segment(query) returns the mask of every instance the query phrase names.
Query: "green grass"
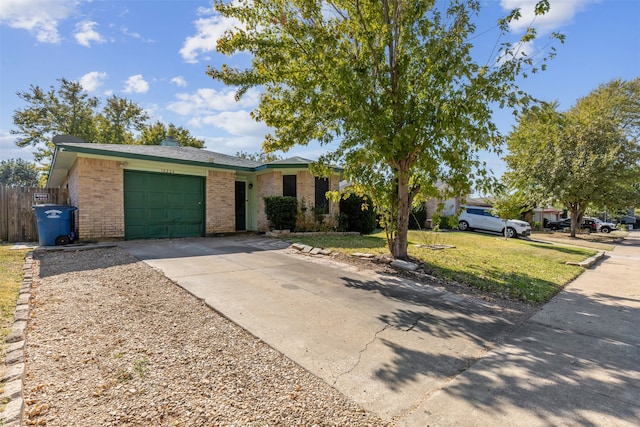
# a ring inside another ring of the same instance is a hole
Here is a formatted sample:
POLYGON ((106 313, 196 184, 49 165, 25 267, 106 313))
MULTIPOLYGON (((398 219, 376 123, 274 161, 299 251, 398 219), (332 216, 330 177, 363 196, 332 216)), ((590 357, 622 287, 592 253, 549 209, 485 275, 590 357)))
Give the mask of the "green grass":
MULTIPOLYGON (((0 244, 0 339, 3 344, 13 325, 15 308, 20 286, 22 285, 23 275, 24 258, 27 250, 9 250, 13 246, 9 244, 0 244)), ((4 355, 4 347, 2 352, 4 355)))
MULTIPOLYGON (((588 248, 554 245, 517 239, 506 240, 500 236, 475 233, 409 231, 409 256, 424 263, 427 270, 434 276, 470 285, 484 291, 506 298, 537 304, 546 302, 564 286, 582 272, 582 268, 565 264, 569 262, 580 262, 595 254, 596 250, 588 248), (455 246, 455 248, 436 250, 416 247, 420 245, 439 244, 455 246)), ((297 236, 291 240, 348 254, 359 252, 382 254, 389 254, 383 231, 369 236, 297 236)))
MULTIPOLYGON (((4 360, 6 353, 6 338, 13 326, 15 309, 20 287, 21 287, 23 279, 23 269, 26 250, 9 250, 12 245, 4 244, 0 244, 0 360, 4 360)), ((0 403, 0 412, 4 411, 4 407, 10 400, 5 400, 0 403)), ((0 383, 0 394, 3 390, 3 384, 0 383)), ((0 380, 2 377, 3 371, 0 367, 0 380)))

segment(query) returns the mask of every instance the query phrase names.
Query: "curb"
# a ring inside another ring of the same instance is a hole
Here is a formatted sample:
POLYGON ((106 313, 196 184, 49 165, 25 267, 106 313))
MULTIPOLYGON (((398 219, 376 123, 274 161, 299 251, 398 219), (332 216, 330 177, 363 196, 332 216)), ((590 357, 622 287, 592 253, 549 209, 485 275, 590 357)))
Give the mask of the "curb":
POLYGON ((570 265, 576 265, 585 268, 589 268, 591 267, 605 256, 605 251, 600 251, 602 252, 599 252, 595 255, 581 262, 568 262, 565 264, 570 265))
POLYGON ((14 325, 6 339, 7 351, 5 358, 6 371, 3 380, 4 390, 0 398, 2 402, 7 402, 4 411, 0 413, 0 425, 7 427, 20 427, 24 403, 23 398, 23 380, 25 368, 24 350, 31 292, 33 280, 33 252, 27 252, 23 268, 24 277, 22 286, 20 287, 14 317, 14 325))

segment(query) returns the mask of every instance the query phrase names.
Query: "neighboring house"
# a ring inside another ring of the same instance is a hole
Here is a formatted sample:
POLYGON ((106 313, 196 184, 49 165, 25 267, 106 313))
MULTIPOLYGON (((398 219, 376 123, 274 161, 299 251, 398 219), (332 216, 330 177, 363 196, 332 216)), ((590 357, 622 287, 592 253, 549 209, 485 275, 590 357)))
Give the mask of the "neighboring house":
POLYGON ((564 211, 551 207, 546 207, 544 208, 538 207, 533 209, 531 218, 530 222, 534 223, 538 223, 544 227, 548 222, 557 221, 561 219, 564 211))
POLYGON ((468 206, 491 207, 491 204, 487 202, 485 198, 461 197, 457 197, 444 200, 436 198, 431 198, 425 202, 425 206, 427 213, 427 222, 430 223, 433 216, 437 214, 440 216, 457 216, 460 212, 462 206, 468 206))
POLYGON ((640 227, 640 216, 636 216, 635 213, 635 208, 629 208, 627 215, 623 216, 619 218, 620 223, 626 225, 630 225, 633 227, 631 228, 636 228, 640 227))
POLYGON ((54 137, 55 150, 47 184, 51 188, 69 188, 69 205, 77 207, 76 226, 79 240, 107 240, 206 236, 239 231, 267 231, 269 226, 264 207, 264 196, 293 196, 305 201, 307 207, 322 207, 326 215, 338 214, 339 205, 326 199, 325 192, 338 189, 340 176, 338 168, 329 179, 314 177, 309 170, 312 161, 297 157, 264 164, 241 158, 191 147, 181 147, 168 142, 160 146, 85 143, 69 136, 54 137))

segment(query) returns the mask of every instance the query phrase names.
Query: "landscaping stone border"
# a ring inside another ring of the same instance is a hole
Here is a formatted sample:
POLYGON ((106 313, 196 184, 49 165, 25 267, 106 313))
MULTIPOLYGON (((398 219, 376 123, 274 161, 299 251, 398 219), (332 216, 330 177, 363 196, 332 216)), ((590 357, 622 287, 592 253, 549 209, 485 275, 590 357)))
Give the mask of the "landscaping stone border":
POLYGON ((3 402, 7 402, 4 410, 0 415, 0 425, 7 427, 20 427, 24 403, 23 398, 23 380, 25 369, 24 349, 29 311, 29 304, 33 280, 33 252, 27 252, 23 268, 23 283, 20 288, 14 318, 14 325, 6 339, 7 345, 7 352, 5 358, 6 371, 3 379, 4 389, 1 398, 3 402))

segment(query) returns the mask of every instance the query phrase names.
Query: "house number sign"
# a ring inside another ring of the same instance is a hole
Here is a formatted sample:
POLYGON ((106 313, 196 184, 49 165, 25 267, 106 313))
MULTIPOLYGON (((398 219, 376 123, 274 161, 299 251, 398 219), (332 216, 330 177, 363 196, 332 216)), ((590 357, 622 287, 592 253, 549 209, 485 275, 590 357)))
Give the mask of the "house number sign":
POLYGON ((174 170, 170 169, 161 169, 161 173, 174 174, 175 172, 174 170))

